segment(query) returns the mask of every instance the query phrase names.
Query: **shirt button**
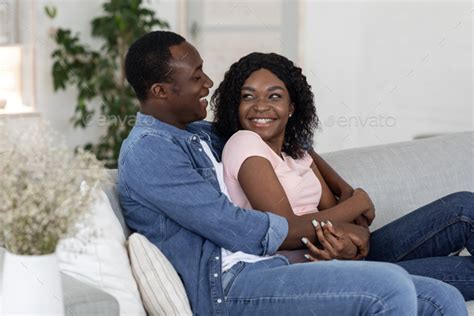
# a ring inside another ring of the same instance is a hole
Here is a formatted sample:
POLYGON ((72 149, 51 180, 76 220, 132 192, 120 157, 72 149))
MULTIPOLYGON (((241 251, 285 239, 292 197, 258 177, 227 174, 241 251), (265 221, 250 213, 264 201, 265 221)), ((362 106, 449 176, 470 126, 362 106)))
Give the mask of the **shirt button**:
POLYGON ((216 255, 215 260, 219 260, 219 256, 217 256, 216 255))
POLYGON ((196 140, 197 138, 198 137, 194 136, 193 135, 192 140, 196 140))
POLYGON ((218 274, 216 273, 215 272, 213 276, 216 278, 218 277, 218 274))
POLYGON ((220 303, 218 304, 222 303, 222 299, 217 299, 217 303, 220 303))
POLYGON ((202 152, 202 148, 197 149, 201 152, 202 152))

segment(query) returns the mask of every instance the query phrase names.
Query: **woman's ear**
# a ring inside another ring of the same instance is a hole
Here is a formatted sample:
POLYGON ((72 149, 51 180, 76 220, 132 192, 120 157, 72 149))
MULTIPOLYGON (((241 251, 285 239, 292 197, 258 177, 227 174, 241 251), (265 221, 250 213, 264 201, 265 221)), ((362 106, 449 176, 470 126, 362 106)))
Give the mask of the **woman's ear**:
POLYGON ((291 104, 290 102, 289 111, 289 117, 291 117, 293 115, 295 108, 293 101, 291 104))
POLYGON ((167 97, 167 89, 166 89, 164 84, 160 83, 156 83, 152 85, 150 89, 150 92, 153 97, 153 98, 160 99, 166 99, 167 97))

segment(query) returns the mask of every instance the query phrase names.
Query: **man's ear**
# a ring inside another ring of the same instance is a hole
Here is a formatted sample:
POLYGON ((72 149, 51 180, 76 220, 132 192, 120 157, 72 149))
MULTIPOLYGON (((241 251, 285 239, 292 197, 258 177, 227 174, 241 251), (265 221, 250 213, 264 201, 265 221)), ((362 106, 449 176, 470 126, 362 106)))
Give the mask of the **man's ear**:
POLYGON ((167 88, 166 84, 160 83, 156 83, 151 86, 150 91, 152 97, 158 99, 166 99, 168 96, 168 86, 167 88))

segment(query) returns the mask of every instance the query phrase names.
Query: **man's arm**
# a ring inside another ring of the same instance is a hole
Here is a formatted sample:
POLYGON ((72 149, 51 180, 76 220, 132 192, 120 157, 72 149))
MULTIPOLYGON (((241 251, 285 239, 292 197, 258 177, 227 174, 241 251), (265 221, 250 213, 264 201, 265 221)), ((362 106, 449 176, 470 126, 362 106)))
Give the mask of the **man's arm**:
POLYGON ((148 135, 140 139, 126 152, 122 163, 119 167, 128 195, 135 200, 158 213, 162 212, 186 229, 198 234, 231 251, 239 251, 259 255, 275 253, 287 234, 288 225, 285 219, 272 214, 240 208, 232 204, 223 193, 217 190, 196 170, 188 156, 180 147, 169 140, 155 135, 148 135))

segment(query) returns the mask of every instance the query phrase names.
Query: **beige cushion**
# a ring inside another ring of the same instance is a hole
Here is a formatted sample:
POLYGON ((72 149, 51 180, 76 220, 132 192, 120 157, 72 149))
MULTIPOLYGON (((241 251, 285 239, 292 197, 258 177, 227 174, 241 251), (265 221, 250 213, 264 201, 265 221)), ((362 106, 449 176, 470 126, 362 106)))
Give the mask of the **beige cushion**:
POLYGON ((133 273, 139 288, 144 306, 149 315, 192 315, 191 310, 182 281, 173 267, 161 251, 144 236, 137 233, 133 233, 128 240, 129 255, 133 273))

